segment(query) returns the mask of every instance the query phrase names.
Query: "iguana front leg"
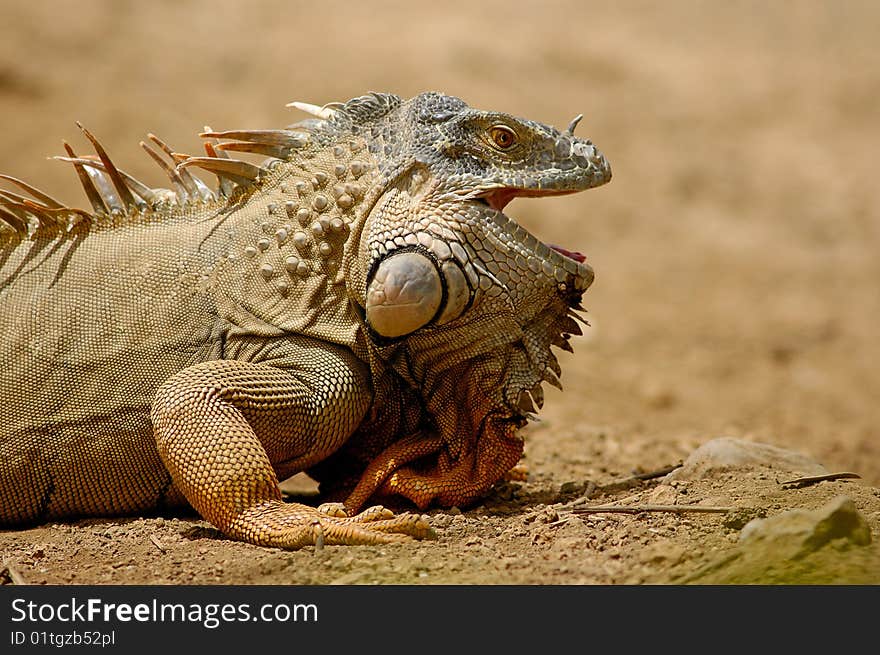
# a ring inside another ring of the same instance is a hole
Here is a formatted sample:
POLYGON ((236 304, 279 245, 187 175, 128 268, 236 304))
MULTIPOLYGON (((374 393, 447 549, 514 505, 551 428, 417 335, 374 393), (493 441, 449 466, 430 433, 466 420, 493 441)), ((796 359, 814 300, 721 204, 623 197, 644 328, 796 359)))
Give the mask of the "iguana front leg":
POLYGON ((227 536, 260 545, 295 549, 308 544, 369 544, 430 536, 432 530, 422 518, 409 514, 396 515, 377 507, 350 518, 335 517, 303 504, 283 503, 276 473, 287 475, 309 467, 335 451, 360 423, 371 402, 371 392, 362 364, 347 352, 324 344, 308 347, 293 343, 289 353, 270 362, 219 360, 194 365, 176 374, 159 388, 151 413, 159 453, 175 484, 193 507, 227 536))

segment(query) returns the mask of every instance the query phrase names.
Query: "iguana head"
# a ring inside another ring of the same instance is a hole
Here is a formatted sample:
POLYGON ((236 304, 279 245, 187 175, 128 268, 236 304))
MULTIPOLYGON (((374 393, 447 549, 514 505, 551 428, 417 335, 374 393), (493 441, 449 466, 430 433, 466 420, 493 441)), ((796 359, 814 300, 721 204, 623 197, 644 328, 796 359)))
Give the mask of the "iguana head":
POLYGON ((459 99, 434 93, 426 93, 413 100, 409 118, 417 127, 413 147, 417 159, 432 169, 443 182, 443 187, 469 198, 484 198, 490 206, 501 211, 513 197, 556 195, 575 192, 603 184, 610 179, 611 170, 603 155, 589 141, 576 138, 572 132, 581 117, 577 117, 564 133, 552 127, 499 112, 482 111, 471 108, 459 99))
POLYGON ((592 269, 578 252, 544 244, 502 212, 513 197, 569 194, 606 183, 612 174, 605 158, 590 141, 572 135, 579 116, 565 131, 503 113, 472 109, 460 99, 436 93, 425 93, 405 102, 395 96, 374 94, 353 100, 330 111, 333 125, 364 139, 377 168, 376 194, 360 236, 359 258, 364 284, 358 299, 376 345, 390 354, 404 345, 410 351, 408 372, 424 390, 450 366, 462 365, 469 357, 496 362, 480 370, 481 382, 497 390, 493 403, 516 413, 534 409, 522 393, 528 391, 540 405, 540 383, 548 378, 555 383, 558 365, 548 346, 568 348, 568 335, 580 332, 571 315, 594 277, 592 269))

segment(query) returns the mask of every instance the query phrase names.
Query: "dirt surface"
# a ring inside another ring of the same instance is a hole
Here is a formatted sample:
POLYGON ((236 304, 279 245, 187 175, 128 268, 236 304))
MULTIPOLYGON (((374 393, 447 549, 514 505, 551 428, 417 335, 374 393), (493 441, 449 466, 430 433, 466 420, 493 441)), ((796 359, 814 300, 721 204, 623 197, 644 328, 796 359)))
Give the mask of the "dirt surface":
POLYGON ((528 481, 503 483, 478 507, 430 512, 438 540, 377 548, 341 547, 285 552, 223 540, 209 525, 190 516, 84 521, 0 533, 0 576, 36 583, 470 583, 859 582, 880 583, 880 440, 877 320, 880 316, 880 192, 876 183, 877 117, 880 113, 880 50, 875 45, 880 6, 872 2, 651 2, 445 3, 137 2, 109 1, 86 3, 32 2, 0 5, 4 36, 0 43, 0 167, 76 205, 84 204, 72 170, 44 158, 61 152, 60 139, 83 140, 72 122, 83 120, 127 171, 159 184, 159 174, 136 145, 149 130, 188 153, 200 148, 196 134, 206 123, 218 129, 280 126, 297 118, 283 106, 292 99, 322 104, 376 90, 408 95, 439 89, 474 104, 564 126, 578 112, 586 115, 577 132, 592 137, 613 164, 612 184, 570 198, 515 201, 509 212, 540 238, 587 254, 597 278, 585 299, 593 326, 562 359, 564 393, 549 389, 541 422, 526 429, 528 481), (850 497, 875 538, 869 546, 844 537, 749 577, 724 576, 748 520, 800 508, 817 509, 841 494, 850 497), (722 435, 781 446, 813 458, 831 472, 853 471, 862 478, 821 482, 801 488, 780 484, 796 474, 756 464, 690 479, 633 481, 631 475, 679 463, 700 445, 722 435), (733 513, 574 514, 571 510, 606 503, 742 507, 733 513))

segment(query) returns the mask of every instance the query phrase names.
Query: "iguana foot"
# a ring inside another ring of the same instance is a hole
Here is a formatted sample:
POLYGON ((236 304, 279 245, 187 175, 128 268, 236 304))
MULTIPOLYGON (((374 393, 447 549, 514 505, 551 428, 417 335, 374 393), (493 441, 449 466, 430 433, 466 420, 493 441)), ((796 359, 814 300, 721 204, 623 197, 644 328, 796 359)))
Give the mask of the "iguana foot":
POLYGON ((223 531, 230 536, 263 546, 296 549, 308 545, 371 545, 407 541, 414 539, 434 539, 436 535, 424 516, 408 513, 395 514, 380 506, 372 507, 355 516, 340 515, 334 503, 325 505, 318 509, 301 504, 267 501, 244 511, 223 531), (330 512, 321 511, 326 507, 330 512))
POLYGON ((374 493, 379 498, 392 498, 401 496, 410 500, 421 510, 433 503, 446 507, 467 505, 485 493, 517 465, 523 454, 523 440, 514 434, 515 424, 511 421, 490 419, 485 422, 475 448, 453 457, 440 436, 411 435, 393 444, 371 461, 361 479, 344 503, 349 512, 357 511, 374 493), (424 459, 428 455, 435 455, 434 463, 426 466, 424 459), (417 468, 407 464, 419 459, 423 460, 417 468))

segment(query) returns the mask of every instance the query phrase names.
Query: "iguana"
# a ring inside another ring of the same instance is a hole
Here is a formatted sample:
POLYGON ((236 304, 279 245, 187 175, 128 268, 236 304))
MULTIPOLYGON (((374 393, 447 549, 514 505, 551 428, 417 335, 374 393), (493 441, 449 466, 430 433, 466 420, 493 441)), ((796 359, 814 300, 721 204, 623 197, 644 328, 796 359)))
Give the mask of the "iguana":
POLYGON ((392 94, 373 93, 324 107, 292 102, 313 116, 285 129, 204 131, 206 157, 177 154, 154 134, 142 146, 168 175, 172 189, 151 188, 116 167, 93 134, 79 125, 97 154, 79 157, 68 143, 63 146, 92 206, 90 211, 72 208, 18 179, 4 174, 0 202, 0 525, 7 528, 62 518, 154 512, 188 503, 226 536, 256 544, 292 549, 308 544, 381 543, 432 535, 425 516, 365 505, 403 497, 418 507, 466 505, 483 495, 520 460, 524 445, 517 432, 543 403, 542 381, 558 384, 559 366, 550 346, 570 350, 569 335, 581 333, 574 318, 594 272, 579 253, 545 245, 501 212, 513 197, 560 195, 601 185, 610 179, 609 163, 591 142, 572 135, 580 116, 564 131, 502 113, 476 110, 454 97, 428 92, 406 101, 392 94), (317 508, 283 501, 277 480, 306 470, 330 501, 317 508), (195 167, 217 176, 216 191, 191 172, 195 167))

